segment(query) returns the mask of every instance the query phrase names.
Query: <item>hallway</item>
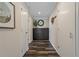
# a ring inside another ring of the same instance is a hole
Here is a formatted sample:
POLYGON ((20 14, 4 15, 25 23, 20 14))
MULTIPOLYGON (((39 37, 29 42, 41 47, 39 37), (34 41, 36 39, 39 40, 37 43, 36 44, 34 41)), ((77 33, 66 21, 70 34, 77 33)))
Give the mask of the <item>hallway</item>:
POLYGON ((69 2, 38 2, 7 2, 0 2, 0 57, 31 57, 60 57, 58 56, 65 57, 79 57, 79 3, 69 2))
POLYGON ((57 53, 48 40, 35 40, 31 43, 30 43, 28 52, 25 52, 27 53, 23 56, 26 57, 59 57, 59 55, 57 53))

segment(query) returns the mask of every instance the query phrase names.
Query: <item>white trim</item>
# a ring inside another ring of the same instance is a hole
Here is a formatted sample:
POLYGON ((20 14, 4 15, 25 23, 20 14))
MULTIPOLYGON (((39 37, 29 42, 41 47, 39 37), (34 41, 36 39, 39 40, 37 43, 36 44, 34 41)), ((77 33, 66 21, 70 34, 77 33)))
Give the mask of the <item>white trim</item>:
POLYGON ((49 41, 56 51, 60 57, 61 57, 61 56, 57 49, 53 43, 51 43, 50 39, 49 41))

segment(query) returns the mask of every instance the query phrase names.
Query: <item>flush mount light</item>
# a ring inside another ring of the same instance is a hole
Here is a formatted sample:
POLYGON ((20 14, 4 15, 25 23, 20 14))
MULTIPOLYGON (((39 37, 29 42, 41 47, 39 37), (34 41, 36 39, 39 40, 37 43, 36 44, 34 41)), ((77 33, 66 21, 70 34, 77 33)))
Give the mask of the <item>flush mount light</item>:
POLYGON ((40 15, 41 13, 39 10, 38 14, 40 15))

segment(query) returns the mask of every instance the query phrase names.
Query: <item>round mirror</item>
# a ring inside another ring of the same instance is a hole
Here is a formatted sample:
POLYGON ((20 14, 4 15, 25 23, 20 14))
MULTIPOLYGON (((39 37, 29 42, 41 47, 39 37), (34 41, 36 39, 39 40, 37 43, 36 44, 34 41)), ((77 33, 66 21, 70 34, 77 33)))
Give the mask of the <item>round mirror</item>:
POLYGON ((44 21, 42 20, 38 20, 38 24, 39 26, 43 26, 44 25, 44 21))

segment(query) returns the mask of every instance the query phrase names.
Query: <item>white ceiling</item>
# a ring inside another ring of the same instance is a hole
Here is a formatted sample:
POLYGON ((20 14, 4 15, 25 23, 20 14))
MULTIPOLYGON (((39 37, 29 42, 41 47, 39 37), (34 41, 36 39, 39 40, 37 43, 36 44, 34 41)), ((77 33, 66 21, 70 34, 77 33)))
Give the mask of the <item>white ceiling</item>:
POLYGON ((28 6, 30 13, 34 19, 48 19, 48 16, 49 18, 51 14, 55 8, 57 4, 56 2, 26 2, 27 7, 28 6))

